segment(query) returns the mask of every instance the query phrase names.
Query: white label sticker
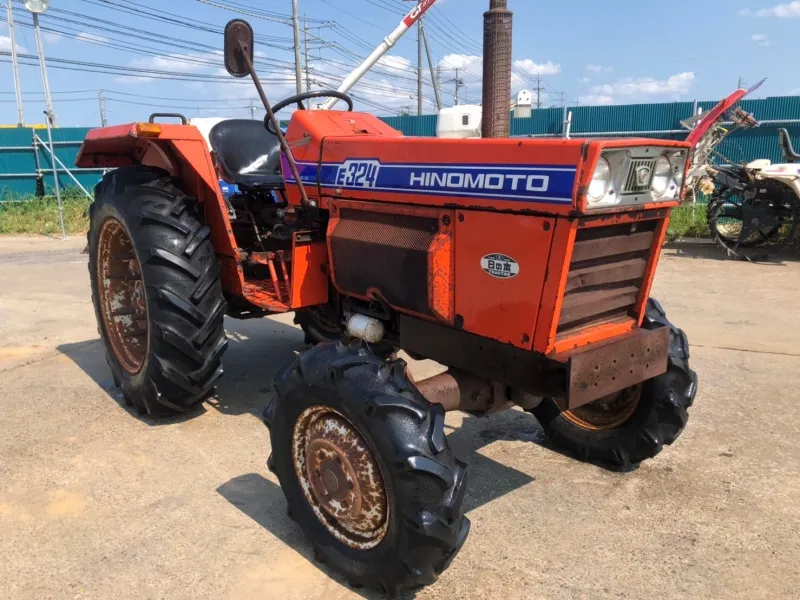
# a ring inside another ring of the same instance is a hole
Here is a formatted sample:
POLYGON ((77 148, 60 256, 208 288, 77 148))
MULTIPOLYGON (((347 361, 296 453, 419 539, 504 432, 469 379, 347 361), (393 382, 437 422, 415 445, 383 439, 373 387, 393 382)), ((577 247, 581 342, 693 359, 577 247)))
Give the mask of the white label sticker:
POLYGON ((519 272, 519 264, 512 258, 506 255, 500 254, 491 254, 484 256, 481 260, 481 268, 488 274, 496 278, 505 279, 516 277, 519 272))

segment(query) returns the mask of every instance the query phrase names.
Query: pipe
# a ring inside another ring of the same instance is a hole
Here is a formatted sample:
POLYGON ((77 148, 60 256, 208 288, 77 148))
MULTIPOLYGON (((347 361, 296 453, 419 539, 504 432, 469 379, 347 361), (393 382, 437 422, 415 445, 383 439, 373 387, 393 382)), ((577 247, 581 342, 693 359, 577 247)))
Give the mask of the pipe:
MULTIPOLYGON (((47 151, 51 153, 51 159, 56 163, 62 167, 62 168, 89 199, 93 199, 93 197, 72 173, 55 154, 52 153, 51 148, 44 144, 43 140, 36 134, 34 132, 34 135, 37 139, 44 147, 47 151)), ((54 173, 57 171, 54 166, 54 173)))
MULTIPOLYGON (((356 84, 397 42, 437 0, 422 0, 417 6, 408 13, 400 23, 364 61, 352 72, 347 76, 337 90, 342 93, 348 93, 356 84)), ((318 107, 323 110, 331 110, 339 100, 338 98, 331 98, 318 107)))
POLYGON ((506 387, 455 369, 451 369, 443 373, 416 383, 417 388, 430 403, 442 405, 447 412, 458 410, 481 415, 487 415, 509 408, 513 403, 506 387))

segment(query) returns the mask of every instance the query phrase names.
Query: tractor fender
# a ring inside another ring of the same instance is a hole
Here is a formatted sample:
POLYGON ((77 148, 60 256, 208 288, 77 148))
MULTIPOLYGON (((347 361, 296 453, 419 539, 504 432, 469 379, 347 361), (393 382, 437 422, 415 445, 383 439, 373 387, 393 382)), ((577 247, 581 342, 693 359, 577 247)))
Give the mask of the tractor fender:
POLYGON ((244 277, 240 264, 239 254, 219 181, 207 142, 197 128, 191 125, 151 123, 132 123, 94 129, 89 131, 77 155, 76 166, 83 167, 116 169, 136 165, 142 165, 160 168, 168 172, 177 186, 187 195, 195 197, 201 203, 206 222, 211 228, 210 238, 221 263, 221 277, 224 289, 228 294, 243 297, 244 277))

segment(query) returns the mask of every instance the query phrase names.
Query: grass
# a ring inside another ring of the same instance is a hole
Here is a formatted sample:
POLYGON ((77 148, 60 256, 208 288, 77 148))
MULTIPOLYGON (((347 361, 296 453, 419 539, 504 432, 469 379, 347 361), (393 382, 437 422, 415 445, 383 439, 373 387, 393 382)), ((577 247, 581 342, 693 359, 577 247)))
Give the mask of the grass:
MULTIPOLYGON (((0 234, 59 235, 61 231, 58 207, 55 196, 47 196, 40 198, 30 196, 0 203, 0 234)), ((64 213, 64 220, 67 234, 74 235, 85 233, 89 229, 88 208, 91 201, 79 190, 67 189, 62 193, 62 202, 64 213)))
POLYGON ((672 212, 669 226, 667 234, 667 240, 671 241, 680 238, 701 238, 710 236, 710 232, 708 227, 706 214, 707 208, 707 204, 687 204, 675 208, 672 212))
MULTIPOLYGON (((57 203, 55 197, 47 196, 42 198, 22 198, 17 201, 0 203, 0 234, 32 234, 55 235, 60 234, 60 224, 57 203)), ((667 236, 670 241, 679 238, 698 238, 710 236, 706 218, 706 204, 693 204, 680 206, 673 210, 667 236)), ((73 235, 85 233, 89 228, 88 209, 90 202, 79 190, 68 189, 62 194, 65 224, 68 234, 73 235)))

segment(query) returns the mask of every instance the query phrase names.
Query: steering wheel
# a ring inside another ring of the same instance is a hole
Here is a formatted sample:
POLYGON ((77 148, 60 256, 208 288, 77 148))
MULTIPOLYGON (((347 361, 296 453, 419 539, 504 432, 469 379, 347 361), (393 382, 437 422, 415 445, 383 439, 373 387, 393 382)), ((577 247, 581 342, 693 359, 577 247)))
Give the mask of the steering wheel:
MULTIPOLYGON (((273 114, 276 114, 286 106, 296 103, 299 110, 306 110, 305 106, 302 101, 317 97, 337 98, 347 103, 347 111, 352 112, 354 105, 352 98, 347 94, 333 90, 320 90, 318 91, 311 91, 291 96, 279 102, 272 107, 273 114)), ((268 115, 264 117, 265 128, 274 135, 276 134, 268 115)))

